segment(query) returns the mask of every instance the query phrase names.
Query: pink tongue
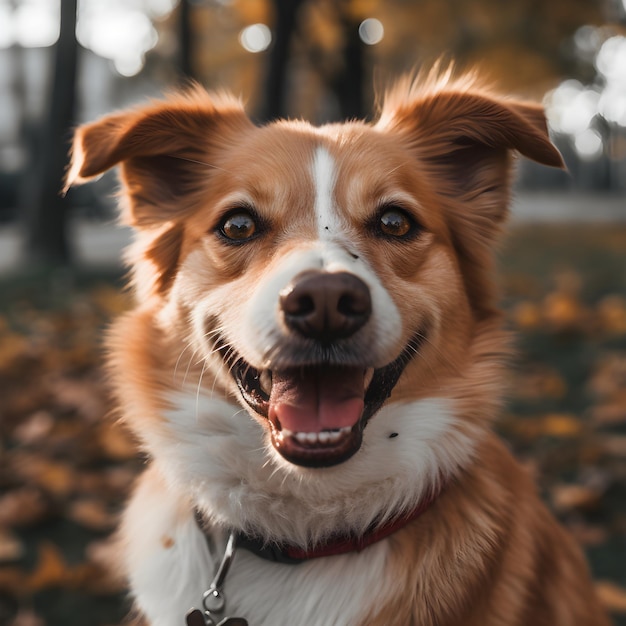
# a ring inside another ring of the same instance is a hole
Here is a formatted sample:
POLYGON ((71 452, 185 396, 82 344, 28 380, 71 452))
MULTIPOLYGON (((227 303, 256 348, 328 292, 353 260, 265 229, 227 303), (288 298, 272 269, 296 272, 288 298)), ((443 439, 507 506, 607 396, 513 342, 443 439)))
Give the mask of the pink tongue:
POLYGON ((352 426, 360 419, 364 405, 364 371, 360 368, 348 368, 326 367, 297 369, 273 373, 271 394, 269 402, 269 418, 274 422, 278 421, 283 429, 287 429, 293 432, 318 432, 352 426))

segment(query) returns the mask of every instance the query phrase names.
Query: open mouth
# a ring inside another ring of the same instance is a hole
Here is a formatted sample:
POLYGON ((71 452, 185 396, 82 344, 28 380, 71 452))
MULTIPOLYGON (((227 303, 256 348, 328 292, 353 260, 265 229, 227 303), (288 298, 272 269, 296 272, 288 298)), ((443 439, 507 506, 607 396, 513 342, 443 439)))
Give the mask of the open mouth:
POLYGON ((417 333, 394 361, 378 369, 336 365, 327 363, 275 370, 257 370, 230 349, 218 349, 227 364, 243 398, 251 409, 269 421, 272 445, 285 459, 297 465, 309 467, 327 467, 343 463, 355 454, 361 447, 363 431, 368 421, 382 406, 391 394, 407 364, 418 350, 424 339, 424 333, 417 333))

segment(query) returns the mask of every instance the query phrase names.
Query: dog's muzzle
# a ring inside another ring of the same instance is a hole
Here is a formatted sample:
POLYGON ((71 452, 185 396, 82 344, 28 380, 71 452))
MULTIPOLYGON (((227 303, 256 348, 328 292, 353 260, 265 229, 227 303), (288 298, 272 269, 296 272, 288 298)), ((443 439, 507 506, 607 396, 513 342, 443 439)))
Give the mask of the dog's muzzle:
POLYGON ((346 461, 360 449, 364 427, 373 414, 377 412, 390 395, 406 365, 421 343, 424 334, 417 333, 393 362, 376 369, 368 362, 369 344, 366 327, 372 315, 372 302, 369 288, 359 277, 346 272, 307 271, 296 276, 280 294, 278 304, 280 319, 283 329, 283 345, 278 347, 278 365, 270 369, 258 370, 249 364, 224 341, 216 346, 229 367, 243 398, 251 409, 269 421, 273 447, 287 460, 298 465, 313 467, 333 466, 346 461))

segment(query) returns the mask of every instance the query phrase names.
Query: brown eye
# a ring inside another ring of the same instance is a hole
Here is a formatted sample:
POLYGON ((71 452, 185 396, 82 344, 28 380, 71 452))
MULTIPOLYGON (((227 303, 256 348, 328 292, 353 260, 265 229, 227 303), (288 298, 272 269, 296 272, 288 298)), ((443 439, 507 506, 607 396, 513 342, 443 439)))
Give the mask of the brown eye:
POLYGON ((219 229, 221 234, 226 238, 232 241, 241 242, 251 239, 257 232, 257 225, 254 217, 247 211, 242 210, 228 216, 224 221, 219 229))
POLYGON ((385 235, 393 237, 402 237, 406 235, 411 231, 413 224, 412 220, 401 210, 392 208, 383 212, 380 218, 379 225, 380 231, 385 235))

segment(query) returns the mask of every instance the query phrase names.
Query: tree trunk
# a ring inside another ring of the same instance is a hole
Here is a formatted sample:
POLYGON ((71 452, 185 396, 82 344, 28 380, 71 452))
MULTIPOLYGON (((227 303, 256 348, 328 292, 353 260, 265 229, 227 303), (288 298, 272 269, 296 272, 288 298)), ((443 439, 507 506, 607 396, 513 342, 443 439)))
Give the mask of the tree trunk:
POLYGON ((192 9, 190 0, 181 0, 179 11, 179 55, 178 55, 180 79, 184 82, 188 80, 197 80, 194 64, 193 55, 193 50, 192 13, 192 9))
POLYGON ((287 116, 286 103, 286 89, 287 69, 289 57, 289 49, 292 37, 296 27, 297 15, 303 0, 273 0, 276 21, 273 44, 269 54, 269 64, 265 89, 265 104, 260 117, 265 121, 287 116))
POLYGON ((77 0, 62 0, 60 37, 56 45, 53 76, 49 101, 50 105, 45 121, 31 151, 31 166, 25 175, 27 179, 24 186, 22 213, 24 230, 24 259, 29 265, 50 266, 68 265, 72 259, 67 231, 69 201, 60 195, 67 161, 72 127, 75 116, 75 93, 78 49, 75 35, 77 0))
POLYGON ((340 72, 335 81, 335 91, 339 101, 342 119, 360 119, 364 117, 364 75, 365 71, 364 64, 364 45, 359 35, 359 23, 345 12, 340 17, 345 38, 343 71, 340 72))

